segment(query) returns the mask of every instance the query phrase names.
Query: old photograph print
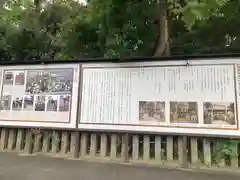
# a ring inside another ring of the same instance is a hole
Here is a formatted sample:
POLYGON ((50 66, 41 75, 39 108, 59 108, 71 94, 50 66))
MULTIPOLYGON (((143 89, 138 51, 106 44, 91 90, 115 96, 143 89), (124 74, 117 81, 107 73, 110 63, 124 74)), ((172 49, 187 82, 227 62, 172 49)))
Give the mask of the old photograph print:
POLYGON ((20 72, 17 72, 15 75, 15 85, 24 85, 25 83, 25 75, 24 71, 20 72))
POLYGON ((50 94, 70 94, 72 90, 73 78, 73 69, 47 69, 43 70, 31 70, 27 71, 27 75, 26 92, 33 94, 45 93, 50 94))
POLYGON ((10 95, 3 95, 1 99, 0 110, 10 110, 11 106, 12 96, 10 95))
POLYGON ((35 111, 45 111, 45 108, 46 96, 42 95, 38 96, 37 94, 35 97, 35 111))
POLYGON ((25 95, 23 99, 24 101, 23 110, 26 111, 33 111, 34 97, 33 95, 25 95))
POLYGON ((60 96, 59 105, 59 111, 70 111, 70 96, 68 95, 63 95, 65 96, 60 96))
POLYGON ((14 111, 18 110, 16 111, 21 111, 22 110, 23 102, 23 97, 21 96, 15 96, 14 98, 13 96, 12 106, 12 110, 14 111))
POLYGON ((6 85, 13 85, 14 76, 13 72, 9 71, 4 71, 3 84, 6 85))
POLYGON ((204 124, 210 124, 229 125, 236 125, 235 112, 235 106, 233 102, 229 102, 223 103, 225 102, 220 103, 216 102, 204 102, 203 106, 204 108, 204 124))
POLYGON ((52 96, 48 96, 47 99, 47 111, 57 111, 58 109, 58 103, 59 99, 57 98, 60 96, 53 95, 52 96))
POLYGON ((173 123, 198 123, 198 106, 197 102, 170 102, 170 122, 173 123))
POLYGON ((165 122, 165 102, 159 101, 140 101, 139 104, 139 121, 158 122, 165 122))

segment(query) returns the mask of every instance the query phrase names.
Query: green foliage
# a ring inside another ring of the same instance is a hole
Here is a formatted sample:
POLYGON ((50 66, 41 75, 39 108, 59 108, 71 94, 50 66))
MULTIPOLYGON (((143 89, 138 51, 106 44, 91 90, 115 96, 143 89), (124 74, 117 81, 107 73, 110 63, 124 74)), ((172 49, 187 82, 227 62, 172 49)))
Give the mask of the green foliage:
MULTIPOLYGON (((141 56, 150 56, 154 54, 161 26, 159 23, 159 4, 161 7, 162 0, 154 0, 140 1, 134 0, 130 1, 126 0, 122 1, 116 0, 89 0, 86 7, 77 2, 72 0, 37 1, 33 2, 28 0, 9 0, 6 4, 7 8, 0 9, 0 51, 1 59, 14 60, 43 59, 49 58, 58 59, 62 59, 88 57, 118 57, 141 56)), ((182 0, 168 0, 170 42, 172 54, 193 54, 235 52, 238 51, 239 43, 239 32, 237 26, 240 22, 239 18, 238 0, 190 0, 186 1, 182 0)))
POLYGON ((212 154, 213 164, 214 162, 217 166, 219 164, 221 160, 225 159, 230 156, 239 156, 235 154, 239 152, 236 152, 236 148, 239 146, 240 142, 239 140, 220 139, 212 138, 213 148, 214 146, 212 154))
POLYGON ((230 0, 188 0, 188 2, 183 5, 179 5, 181 4, 177 1, 175 0, 170 0, 169 2, 174 5, 170 6, 174 8, 172 8, 173 13, 174 13, 184 21, 187 27, 188 28, 192 28, 192 27, 196 22, 200 20, 200 21, 209 19, 213 14, 216 15, 220 15, 219 12, 220 8, 227 4, 230 0))

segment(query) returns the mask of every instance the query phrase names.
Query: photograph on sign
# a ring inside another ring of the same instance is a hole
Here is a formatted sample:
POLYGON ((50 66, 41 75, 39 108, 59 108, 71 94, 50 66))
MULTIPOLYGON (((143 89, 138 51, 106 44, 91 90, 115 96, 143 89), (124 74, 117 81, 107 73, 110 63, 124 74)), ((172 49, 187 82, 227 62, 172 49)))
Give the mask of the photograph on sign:
POLYGON ((139 121, 154 122, 165 122, 165 102, 157 101, 140 101, 139 104, 139 121))
POLYGON ((235 109, 234 102, 223 103, 211 102, 204 102, 204 124, 215 124, 220 125, 224 124, 231 125, 236 125, 235 113, 235 109))
POLYGON ((52 111, 57 112, 58 110, 58 106, 59 96, 55 95, 51 95, 53 96, 47 96, 47 106, 46 111, 52 111))
POLYGON ((79 127, 84 127, 84 124, 90 124, 102 126, 108 124, 110 129, 122 125, 127 125, 133 128, 137 126, 144 127, 150 126, 163 127, 202 128, 237 129, 236 96, 234 77, 234 65, 198 65, 193 67, 175 66, 167 66, 125 67, 117 67, 99 68, 85 68, 83 71, 83 85, 82 92, 81 113, 79 123, 79 127))
POLYGON ((13 69, 12 70, 8 69, 4 71, 3 75, 3 79, 1 95, 0 116, 0 120, 22 121, 49 122, 54 122, 67 123, 70 121, 71 107, 71 101, 73 85, 74 68, 50 68, 38 69, 40 68, 32 69, 29 68, 25 70, 13 69))
POLYGON ((170 102, 170 122, 173 123, 193 123, 197 124, 199 122, 198 119, 198 103, 196 102, 170 102))

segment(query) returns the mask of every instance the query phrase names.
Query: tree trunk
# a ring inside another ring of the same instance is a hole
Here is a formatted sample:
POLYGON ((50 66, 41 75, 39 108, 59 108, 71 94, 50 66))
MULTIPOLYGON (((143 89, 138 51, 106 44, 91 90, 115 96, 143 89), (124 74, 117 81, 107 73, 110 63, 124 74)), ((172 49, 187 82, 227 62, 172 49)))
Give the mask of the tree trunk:
POLYGON ((41 10, 41 1, 39 0, 34 0, 35 10, 35 11, 39 16, 39 14, 41 10))
POLYGON ((170 56, 170 52, 169 35, 168 18, 167 8, 168 8, 167 0, 159 0, 159 24, 159 35, 155 52, 155 56, 170 56))

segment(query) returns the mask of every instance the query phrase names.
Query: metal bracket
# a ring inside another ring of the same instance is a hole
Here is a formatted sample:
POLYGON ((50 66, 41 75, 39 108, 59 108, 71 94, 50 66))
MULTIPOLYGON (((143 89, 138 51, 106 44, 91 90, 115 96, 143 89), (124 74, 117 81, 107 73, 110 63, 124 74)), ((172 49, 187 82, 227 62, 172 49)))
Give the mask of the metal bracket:
POLYGON ((186 67, 189 67, 190 65, 190 64, 189 60, 186 60, 186 67))

